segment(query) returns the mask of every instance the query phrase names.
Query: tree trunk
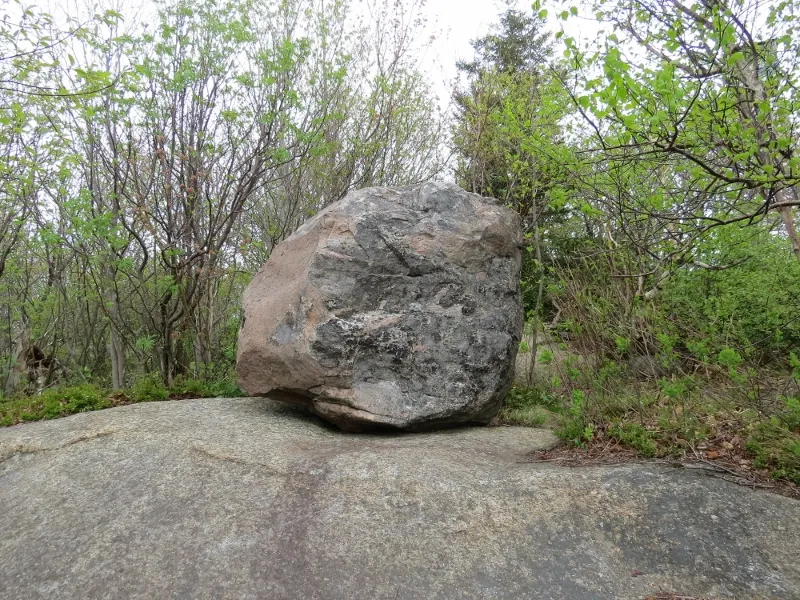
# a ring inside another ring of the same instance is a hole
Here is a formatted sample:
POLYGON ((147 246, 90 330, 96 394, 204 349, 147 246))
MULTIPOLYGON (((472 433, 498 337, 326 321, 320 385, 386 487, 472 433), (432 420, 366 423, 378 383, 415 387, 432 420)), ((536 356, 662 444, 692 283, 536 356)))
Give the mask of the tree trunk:
MULTIPOLYGON (((751 56, 739 61, 738 67, 743 81, 753 94, 756 102, 768 102, 769 98, 759 77, 758 68, 761 58, 757 56, 751 56)), ((771 127, 772 118, 759 120, 759 110, 755 110, 753 101, 746 101, 739 104, 739 109, 745 118, 756 124, 756 128, 759 134, 759 144, 775 137, 771 127)), ((796 258, 800 263, 800 241, 790 205, 778 209, 796 258)), ((778 192, 778 203, 784 203, 797 202, 800 198, 796 187, 783 189, 778 192)), ((772 156, 762 149, 759 153, 762 161, 765 165, 776 166, 785 173, 786 169, 780 165, 776 165, 772 156)), ((732 52, 736 51, 735 47, 732 52)))
POLYGON ((112 379, 112 386, 113 390, 119 390, 125 388, 125 371, 126 367, 125 356, 125 350, 123 342, 115 326, 112 324, 110 328, 110 334, 108 344, 108 350, 111 361, 112 379))
MULTIPOLYGON (((800 237, 797 230, 792 211, 790 206, 782 206, 779 210, 782 219, 796 258, 800 262, 800 237)), ((800 195, 795 188, 783 190, 780 195, 781 202, 795 202, 799 200, 798 196, 800 195)))
POLYGON ((541 306, 543 297, 544 281, 544 274, 538 222, 538 210, 534 217, 534 242, 537 262, 540 270, 536 302, 534 310, 532 338, 529 349, 530 355, 527 375, 526 378, 528 387, 532 387, 535 381, 535 373, 536 357, 538 349, 538 331, 540 322, 541 306))
POLYGON ((27 317, 23 316, 17 328, 17 333, 12 360, 14 361, 11 365, 5 387, 5 395, 10 395, 20 391, 27 382, 27 357, 30 351, 31 346, 29 325, 27 317))
POLYGON ((107 307, 110 331, 107 347, 111 363, 112 385, 113 390, 119 390, 125 388, 125 378, 126 364, 125 345, 118 326, 121 322, 121 316, 119 296, 114 286, 115 273, 111 267, 107 267, 105 274, 107 289, 104 295, 107 307))
POLYGON ((195 377, 209 377, 213 361, 212 350, 214 343, 213 333, 214 313, 214 284, 210 283, 205 291, 201 300, 196 309, 193 321, 194 333, 194 345, 195 377))
POLYGON ((172 352, 171 332, 166 331, 161 348, 157 351, 161 376, 163 384, 168 387, 172 385, 174 376, 174 358, 172 352))

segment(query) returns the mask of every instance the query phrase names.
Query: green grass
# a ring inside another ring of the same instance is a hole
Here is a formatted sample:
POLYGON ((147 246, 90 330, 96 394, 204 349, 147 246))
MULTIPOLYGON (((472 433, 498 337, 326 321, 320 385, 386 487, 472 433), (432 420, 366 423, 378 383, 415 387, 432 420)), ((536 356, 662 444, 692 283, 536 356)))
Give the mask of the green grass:
POLYGON ((769 469, 773 477, 777 479, 786 479, 800 486, 800 435, 799 431, 793 431, 777 418, 773 418, 768 421, 757 423, 747 439, 746 449, 755 456, 754 466, 769 469))
POLYGON ((104 391, 92 385, 86 384, 60 389, 50 389, 37 396, 16 398, 0 401, 0 425, 5 426, 13 425, 22 422, 56 418, 82 412, 97 410, 110 407, 113 403, 104 391))
POLYGON ((544 425, 552 418, 552 414, 546 409, 540 406, 530 406, 521 408, 505 409, 502 414, 501 419, 504 424, 525 426, 530 427, 540 427, 544 425))
POLYGON ((178 380, 167 389, 159 379, 147 376, 137 381, 131 388, 113 393, 91 384, 85 384, 48 389, 38 395, 6 398, 0 398, 0 426, 9 426, 30 421, 53 419, 74 414, 134 403, 175 399, 207 397, 240 397, 245 395, 232 381, 204 381, 189 379, 178 380))
POLYGON ((573 388, 569 395, 564 388, 544 390, 515 388, 510 391, 499 414, 501 423, 535 427, 550 426, 559 438, 572 445, 587 447, 592 443, 605 445, 611 440, 634 450, 642 457, 693 456, 698 448, 724 453, 732 452, 738 457, 752 462, 754 468, 767 470, 775 479, 784 479, 800 485, 800 402, 797 398, 757 399, 732 387, 719 387, 713 382, 695 382, 690 385, 676 385, 672 382, 660 382, 647 389, 618 386, 615 394, 606 390, 573 388))
POLYGON ((552 408, 554 407, 552 399, 536 391, 522 388, 512 388, 508 395, 500 412, 499 417, 501 423, 509 425, 518 425, 532 427, 538 427, 552 423, 554 415, 552 408))

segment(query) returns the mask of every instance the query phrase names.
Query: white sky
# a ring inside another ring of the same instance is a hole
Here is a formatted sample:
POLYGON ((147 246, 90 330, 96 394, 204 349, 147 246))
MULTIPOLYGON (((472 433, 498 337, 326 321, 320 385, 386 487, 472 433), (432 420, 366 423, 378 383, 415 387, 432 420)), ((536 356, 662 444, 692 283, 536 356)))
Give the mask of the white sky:
MULTIPOLYGON (((470 41, 483 36, 498 22, 500 14, 506 10, 508 3, 496 0, 427 0, 424 10, 428 21, 429 30, 436 35, 432 55, 423 57, 424 69, 433 83, 441 102, 446 106, 456 74, 456 61, 472 59, 473 53, 470 41)), ((512 6, 520 10, 532 11, 532 0, 518 0, 512 6)))
MULTIPOLYGON (((457 74, 456 65, 457 60, 469 60, 474 56, 470 41, 484 36, 499 20, 500 15, 510 7, 524 12, 533 13, 532 0, 425 0, 424 13, 428 22, 428 32, 436 35, 433 52, 422 58, 422 68, 433 84, 440 101, 440 106, 447 107, 453 84, 457 74)), ((561 27, 581 45, 594 42, 603 27, 586 14, 587 8, 578 0, 572 0, 579 10, 580 18, 571 18, 566 22, 556 21, 555 12, 570 7, 570 0, 545 0, 540 4, 549 11, 547 26, 553 34, 561 27)))
MULTIPOLYGON (((485 35, 493 24, 497 23, 499 16, 506 8, 506 3, 493 0, 428 0, 425 9, 429 22, 437 29, 442 30, 443 36, 438 39, 441 43, 440 50, 440 59, 447 64, 454 64, 457 59, 471 58, 472 54, 470 41, 485 35)), ((514 6, 518 9, 532 12, 530 0, 517 1, 514 6)))

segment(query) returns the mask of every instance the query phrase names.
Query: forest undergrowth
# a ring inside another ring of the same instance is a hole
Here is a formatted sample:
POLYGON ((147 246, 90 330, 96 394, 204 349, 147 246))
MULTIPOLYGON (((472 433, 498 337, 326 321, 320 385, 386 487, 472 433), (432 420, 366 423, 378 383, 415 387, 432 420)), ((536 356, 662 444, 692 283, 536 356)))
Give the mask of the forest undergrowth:
POLYGON ((764 479, 782 480, 792 487, 800 486, 800 361, 793 353, 789 358, 791 369, 780 369, 773 366, 747 367, 739 353, 729 348, 720 351, 713 362, 693 365, 692 372, 687 372, 674 365, 669 373, 655 361, 607 359, 599 366, 588 364, 578 353, 570 352, 570 343, 544 344, 540 351, 537 383, 512 388, 497 419, 498 424, 552 428, 563 444, 557 449, 538 454, 541 460, 564 460, 575 464, 642 459, 659 459, 700 463, 741 483, 758 487, 772 487, 764 479), (650 374, 635 370, 644 364, 650 374), (555 353, 547 345, 558 346, 555 353))

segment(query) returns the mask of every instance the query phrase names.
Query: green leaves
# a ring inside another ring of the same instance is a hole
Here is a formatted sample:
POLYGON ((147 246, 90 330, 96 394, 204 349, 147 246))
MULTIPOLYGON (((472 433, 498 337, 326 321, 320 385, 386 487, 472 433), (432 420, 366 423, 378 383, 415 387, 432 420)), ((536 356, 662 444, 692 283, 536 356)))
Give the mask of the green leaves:
POLYGON ((731 369, 735 369, 741 364, 743 360, 740 354, 735 350, 731 348, 723 348, 719 353, 717 357, 717 362, 724 367, 731 369))
MULTIPOLYGON (((788 17, 794 10, 793 2, 774 12, 771 23, 753 22, 744 16, 755 9, 752 3, 677 5, 645 1, 612 0, 594 3, 594 9, 604 14, 612 27, 598 37, 595 53, 585 52, 580 64, 583 76, 574 93, 574 103, 582 110, 602 151, 596 154, 614 169, 628 170, 632 161, 639 163, 652 188, 671 188, 671 197, 682 199, 669 205, 648 192, 625 204, 632 212, 666 220, 685 232, 687 244, 706 229, 696 223, 706 221, 709 228, 750 214, 755 221, 759 204, 741 189, 748 189, 765 199, 777 190, 797 186, 798 144, 793 125, 800 113, 800 87, 786 85, 795 78, 788 56, 800 55, 800 42, 788 17)), ((574 40, 564 44, 570 57, 575 55, 574 40)))

